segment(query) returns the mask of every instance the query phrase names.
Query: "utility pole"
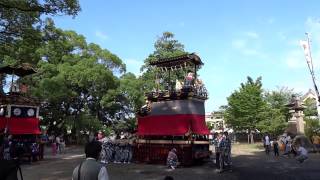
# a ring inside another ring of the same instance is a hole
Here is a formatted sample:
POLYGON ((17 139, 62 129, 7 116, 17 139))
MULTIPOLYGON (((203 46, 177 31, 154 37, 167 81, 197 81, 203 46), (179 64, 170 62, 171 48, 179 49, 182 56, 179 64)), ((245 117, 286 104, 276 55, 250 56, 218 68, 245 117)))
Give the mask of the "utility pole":
POLYGON ((318 118, 320 122, 320 96, 318 88, 316 82, 316 80, 314 72, 313 61, 311 53, 311 46, 309 33, 305 33, 307 37, 307 41, 300 41, 301 46, 302 45, 305 55, 305 56, 309 71, 311 75, 313 83, 317 98, 316 104, 317 106, 317 108, 318 118))

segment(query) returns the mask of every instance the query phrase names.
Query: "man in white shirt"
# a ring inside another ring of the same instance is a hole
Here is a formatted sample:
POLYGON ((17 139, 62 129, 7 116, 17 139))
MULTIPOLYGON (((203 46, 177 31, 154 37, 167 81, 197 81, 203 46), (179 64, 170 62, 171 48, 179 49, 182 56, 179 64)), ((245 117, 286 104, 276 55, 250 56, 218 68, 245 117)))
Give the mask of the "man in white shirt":
POLYGON ((61 151, 60 142, 61 144, 59 135, 57 135, 55 140, 56 142, 56 146, 58 154, 59 153, 61 153, 61 151))
POLYGON ((104 166, 96 160, 99 158, 101 150, 101 143, 97 141, 92 141, 87 144, 85 148, 86 159, 82 162, 74 169, 73 173, 72 180, 109 180, 108 174, 105 166, 104 166))
POLYGON ((267 133, 266 136, 264 138, 264 142, 266 154, 269 155, 270 149, 270 139, 267 133))

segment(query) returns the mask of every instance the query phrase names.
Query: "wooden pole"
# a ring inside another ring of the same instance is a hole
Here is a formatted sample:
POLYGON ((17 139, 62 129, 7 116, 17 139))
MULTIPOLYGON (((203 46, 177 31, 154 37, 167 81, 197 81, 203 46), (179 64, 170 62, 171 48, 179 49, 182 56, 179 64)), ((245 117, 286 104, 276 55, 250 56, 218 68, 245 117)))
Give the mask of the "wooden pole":
POLYGON ((195 77, 195 82, 197 79, 197 65, 195 63, 194 67, 195 77))
POLYGON ((311 52, 311 47, 309 33, 305 33, 307 37, 307 40, 309 48, 310 61, 309 63, 307 58, 307 63, 312 79, 313 83, 317 98, 316 104, 317 106, 317 110, 319 122, 320 122, 320 96, 318 88, 316 84, 314 72, 313 66, 313 62, 311 52))

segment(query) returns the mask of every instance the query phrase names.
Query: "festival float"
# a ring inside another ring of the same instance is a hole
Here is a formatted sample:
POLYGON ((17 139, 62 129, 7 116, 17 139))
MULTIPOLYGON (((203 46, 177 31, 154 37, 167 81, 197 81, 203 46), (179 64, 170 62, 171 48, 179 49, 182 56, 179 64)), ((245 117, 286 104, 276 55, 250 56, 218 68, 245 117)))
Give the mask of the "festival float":
POLYGON ((209 132, 205 122, 205 102, 208 98, 207 90, 201 80, 197 78, 197 72, 203 64, 199 56, 193 53, 164 59, 159 59, 150 63, 157 73, 155 79, 157 86, 154 91, 145 93, 146 99, 146 104, 141 108, 137 114, 138 124, 136 141, 134 145, 133 159, 137 162, 152 163, 165 163, 168 153, 172 148, 176 148, 178 157, 182 165, 191 165, 206 158, 210 155, 208 138, 209 132), (176 77, 181 71, 185 76, 185 78, 172 80, 172 77, 176 77), (161 84, 165 88, 160 88, 161 84))
MULTIPOLYGON (((22 78, 37 72, 30 64, 24 63, 17 66, 4 66, 0 67, 0 74, 5 77, 7 75, 11 75, 11 82, 9 92, 2 94, 0 92, 0 130, 7 135, 11 135, 13 143, 12 146, 14 153, 20 153, 19 156, 26 156, 30 159, 32 155, 33 146, 38 145, 37 138, 41 132, 39 126, 39 101, 33 98, 28 95, 28 86, 21 81, 22 78)), ((42 152, 40 149, 40 153, 42 152)))

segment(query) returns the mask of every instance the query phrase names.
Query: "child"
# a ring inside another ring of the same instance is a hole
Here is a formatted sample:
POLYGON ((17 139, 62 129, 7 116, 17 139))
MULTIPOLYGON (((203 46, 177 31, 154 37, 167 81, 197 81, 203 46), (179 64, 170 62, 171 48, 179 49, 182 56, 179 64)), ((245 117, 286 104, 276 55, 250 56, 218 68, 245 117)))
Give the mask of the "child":
POLYGON ((279 145, 277 140, 275 138, 273 142, 274 155, 277 157, 279 156, 279 145))

